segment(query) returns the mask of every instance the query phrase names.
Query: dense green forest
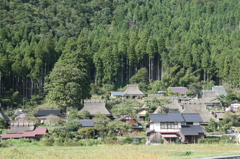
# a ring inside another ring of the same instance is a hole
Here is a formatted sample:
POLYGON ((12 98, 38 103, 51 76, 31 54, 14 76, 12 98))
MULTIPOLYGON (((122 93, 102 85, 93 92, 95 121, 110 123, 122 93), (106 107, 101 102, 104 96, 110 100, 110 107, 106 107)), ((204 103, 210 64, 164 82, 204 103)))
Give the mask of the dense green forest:
POLYGON ((135 73, 142 68, 146 68, 148 72, 148 77, 150 81, 160 80, 165 88, 169 86, 187 86, 191 83, 202 81, 213 81, 217 84, 228 83, 239 88, 240 80, 240 2, 236 0, 0 0, 0 93, 2 97, 7 91, 19 92, 20 97, 28 97, 46 92, 50 100, 61 100, 61 95, 57 96, 58 92, 69 90, 66 94, 70 96, 77 92, 79 96, 70 100, 79 100, 90 97, 90 82, 100 86, 111 84, 117 87, 126 85, 135 73))

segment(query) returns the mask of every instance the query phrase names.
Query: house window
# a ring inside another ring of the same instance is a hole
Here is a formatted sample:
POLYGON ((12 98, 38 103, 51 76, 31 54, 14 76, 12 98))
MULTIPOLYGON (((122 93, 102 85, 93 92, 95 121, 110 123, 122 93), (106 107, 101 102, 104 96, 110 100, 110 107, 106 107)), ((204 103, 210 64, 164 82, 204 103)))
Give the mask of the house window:
POLYGON ((186 125, 193 125, 193 122, 187 122, 186 125))
POLYGON ((176 129, 177 127, 177 123, 172 123, 174 122, 170 123, 161 123, 161 129, 176 129))

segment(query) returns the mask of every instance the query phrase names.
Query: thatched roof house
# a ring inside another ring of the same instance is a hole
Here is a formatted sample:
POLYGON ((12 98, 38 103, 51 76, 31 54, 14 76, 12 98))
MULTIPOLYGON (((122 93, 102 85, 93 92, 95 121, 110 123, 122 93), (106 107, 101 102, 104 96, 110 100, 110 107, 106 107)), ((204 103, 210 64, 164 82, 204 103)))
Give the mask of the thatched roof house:
POLYGON ((138 98, 144 96, 144 95, 139 89, 138 85, 130 84, 126 86, 128 87, 127 88, 125 92, 124 91, 124 95, 127 99, 129 97, 138 98))
POLYGON ((203 93, 202 98, 203 102, 207 104, 208 105, 220 104, 219 103, 219 101, 214 99, 218 96, 217 92, 210 90, 203 90, 203 93))
POLYGON ((180 110, 178 111, 182 110, 182 108, 180 104, 179 104, 177 99, 173 99, 172 101, 171 99, 171 103, 165 104, 162 106, 165 107, 166 109, 173 110, 180 110))
POLYGON ((10 129, 8 133, 3 135, 1 138, 3 139, 16 138, 14 139, 21 138, 31 138, 40 139, 43 135, 48 134, 48 132, 47 128, 36 128, 36 127, 35 123, 21 123, 17 122, 15 123, 11 123, 11 125, 10 129))
POLYGON ((106 107, 106 100, 84 100, 84 107, 78 112, 80 113, 84 111, 88 111, 90 113, 90 117, 94 117, 97 113, 100 113, 109 117, 112 117, 112 115, 108 109, 106 107))
POLYGON ((199 113, 202 119, 203 120, 201 124, 207 124, 210 120, 211 118, 215 120, 215 117, 207 110, 206 106, 207 105, 202 102, 203 101, 197 100, 192 100, 194 101, 183 102, 182 105, 183 108, 182 113, 199 113))

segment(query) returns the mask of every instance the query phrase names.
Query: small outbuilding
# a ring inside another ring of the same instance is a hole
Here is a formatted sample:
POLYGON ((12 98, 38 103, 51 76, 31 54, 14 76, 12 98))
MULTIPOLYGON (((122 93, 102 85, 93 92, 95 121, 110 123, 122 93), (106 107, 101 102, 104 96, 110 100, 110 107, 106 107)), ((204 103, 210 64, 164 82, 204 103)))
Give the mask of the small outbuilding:
POLYGON ((25 122, 26 123, 20 122, 14 122, 16 123, 11 123, 11 125, 10 129, 8 133, 3 135, 1 138, 2 140, 13 138, 13 139, 26 138, 35 139, 39 140, 42 136, 48 134, 48 129, 46 128, 36 128, 36 127, 35 123, 25 122))

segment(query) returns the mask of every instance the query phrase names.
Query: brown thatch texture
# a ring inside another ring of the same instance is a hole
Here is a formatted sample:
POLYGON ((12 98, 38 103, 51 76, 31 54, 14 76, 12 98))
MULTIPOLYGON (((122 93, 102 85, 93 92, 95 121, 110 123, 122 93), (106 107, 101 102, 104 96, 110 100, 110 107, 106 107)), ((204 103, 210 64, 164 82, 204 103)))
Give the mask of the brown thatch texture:
POLYGON ((8 133, 9 134, 21 134, 27 131, 33 131, 35 128, 35 123, 20 123, 16 122, 18 123, 11 123, 11 127, 8 133))
POLYGON ((91 115, 96 115, 98 113, 105 114, 103 115, 111 116, 111 113, 107 110, 106 105, 106 100, 84 100, 84 107, 78 112, 80 113, 84 111, 88 111, 90 114, 91 115))
POLYGON ((213 99, 217 97, 217 93, 215 91, 209 90, 204 90, 203 93, 202 99, 204 102, 205 103, 219 103, 219 101, 213 99))
POLYGON ((214 119, 215 119, 213 115, 206 109, 206 106, 202 101, 198 100, 194 100, 192 101, 184 102, 182 103, 183 107, 182 113, 199 113, 202 118, 204 123, 209 122, 211 118, 214 119))
POLYGON ((138 85, 127 85, 127 88, 125 92, 124 93, 125 96, 131 96, 129 95, 138 96, 144 96, 144 95, 139 89, 138 85))

